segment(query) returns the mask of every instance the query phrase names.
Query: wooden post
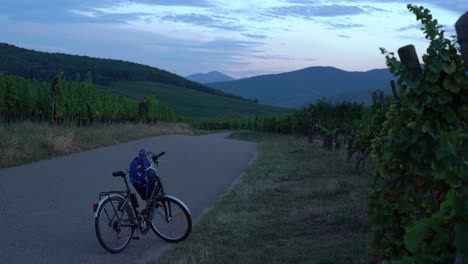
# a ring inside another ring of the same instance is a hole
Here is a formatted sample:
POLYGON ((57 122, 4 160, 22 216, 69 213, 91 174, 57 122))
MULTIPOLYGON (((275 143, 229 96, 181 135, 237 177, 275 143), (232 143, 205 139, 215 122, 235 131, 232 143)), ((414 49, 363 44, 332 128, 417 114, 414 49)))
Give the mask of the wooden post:
POLYGON ((333 143, 334 139, 333 135, 327 134, 325 134, 324 138, 323 147, 329 150, 330 151, 334 150, 333 149, 333 143))
POLYGON ((310 121, 310 126, 307 130, 309 131, 307 131, 308 137, 308 142, 309 144, 313 142, 314 127, 316 123, 315 119, 312 115, 310 121))
POLYGON ((373 91, 372 94, 372 100, 373 102, 371 103, 376 104, 378 101, 378 94, 377 90, 375 91, 373 91))
POLYGON ((147 121, 147 117, 148 105, 146 96, 143 97, 142 106, 142 115, 143 123, 146 123, 147 121))
POLYGON ((385 112, 387 108, 386 105, 386 99, 385 95, 383 91, 379 90, 378 93, 379 91, 378 95, 379 93, 379 102, 384 110, 385 112))
POLYGON ((455 25, 457 36, 461 51, 462 55, 462 58, 464 62, 465 68, 468 72, 468 13, 467 11, 464 15, 459 18, 455 25))
POLYGON ((403 63, 409 72, 415 77, 422 73, 421 66, 415 49, 414 45, 408 45, 398 49, 398 54, 402 63, 403 63))
POLYGON ((394 99, 395 104, 399 104, 400 102, 400 100, 398 92, 396 86, 395 80, 391 80, 390 82, 392 90, 392 92, 394 99))
POLYGON ((56 121, 57 101, 59 85, 59 82, 63 75, 63 72, 61 72, 56 76, 55 76, 51 83, 51 97, 52 101, 51 112, 51 118, 50 120, 51 124, 55 124, 57 120, 56 121))

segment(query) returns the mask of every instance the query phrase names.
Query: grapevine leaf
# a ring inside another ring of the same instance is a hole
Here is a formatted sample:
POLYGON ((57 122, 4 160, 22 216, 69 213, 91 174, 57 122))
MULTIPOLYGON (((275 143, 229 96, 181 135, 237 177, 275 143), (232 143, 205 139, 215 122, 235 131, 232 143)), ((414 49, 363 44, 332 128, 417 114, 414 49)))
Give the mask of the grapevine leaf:
POLYGON ((448 74, 452 74, 456 72, 457 65, 454 63, 445 63, 443 66, 443 70, 448 74))
POLYGON ((453 105, 447 105, 444 110, 445 110, 445 117, 447 121, 451 123, 455 121, 456 117, 456 113, 453 111, 452 106, 453 105))
POLYGON ((430 93, 435 93, 440 91, 440 89, 439 85, 435 84, 430 84, 426 83, 425 85, 424 83, 424 90, 430 93))
POLYGON ((438 97, 437 97, 439 104, 443 105, 448 103, 452 101, 452 96, 446 93, 439 93, 438 97))
POLYGON ((460 186, 459 185, 459 181, 457 176, 459 176, 451 171, 446 171, 443 175, 444 181, 449 185, 452 187, 460 186))
POLYGON ((465 145, 464 143, 462 149, 463 151, 463 162, 467 167, 468 165, 468 145, 465 141, 465 145))
POLYGON ((460 89, 460 87, 454 79, 448 76, 444 78, 443 83, 443 87, 447 90, 454 93, 458 93, 460 89))
MULTIPOLYGON (((461 171, 462 172, 458 175, 460 175, 459 177, 467 182, 468 182, 468 170, 466 168, 462 168, 461 171)), ((468 165, 465 160, 465 166, 467 166, 468 165)))
POLYGON ((449 155, 451 153, 445 148, 441 147, 435 151, 435 155, 437 160, 440 161, 445 157, 449 155))
POLYGON ((426 94, 423 97, 423 99, 422 103, 425 108, 427 108, 430 104, 431 102, 432 104, 432 97, 430 95, 426 94))
POLYGON ((429 83, 436 84, 439 79, 439 73, 437 72, 428 71, 426 75, 426 79, 429 83))
POLYGON ((416 144, 412 149, 411 147, 410 153, 411 157, 416 160, 418 160, 422 157, 424 152, 423 151, 423 150, 419 144, 416 144))
POLYGON ((439 74, 438 73, 441 71, 443 67, 442 63, 440 61, 436 61, 436 62, 430 64, 430 66, 428 67, 431 72, 439 74))
POLYGON ((414 104, 411 107, 411 108, 417 115, 421 115, 423 113, 424 109, 424 103, 420 102, 418 102, 414 104))
POLYGON ((416 263, 414 257, 404 256, 401 262, 401 264, 414 264, 416 263))
POLYGON ((424 230, 423 230, 419 228, 417 229, 415 228, 406 233, 404 237, 404 244, 407 249, 412 253, 416 253, 416 252, 423 240, 425 235, 424 230))
POLYGON ((454 156, 458 155, 457 154, 458 137, 458 133, 455 131, 453 132, 441 134, 441 147, 447 149, 447 151, 454 156))
POLYGON ((432 130, 432 127, 430 121, 426 121, 421 128, 421 131, 424 133, 426 133, 432 130))
POLYGON ((456 195, 452 188, 448 193, 447 193, 445 201, 442 202, 440 206, 440 210, 439 212, 445 214, 442 216, 446 219, 449 219, 453 217, 455 214, 455 210, 454 210, 456 202, 456 195))

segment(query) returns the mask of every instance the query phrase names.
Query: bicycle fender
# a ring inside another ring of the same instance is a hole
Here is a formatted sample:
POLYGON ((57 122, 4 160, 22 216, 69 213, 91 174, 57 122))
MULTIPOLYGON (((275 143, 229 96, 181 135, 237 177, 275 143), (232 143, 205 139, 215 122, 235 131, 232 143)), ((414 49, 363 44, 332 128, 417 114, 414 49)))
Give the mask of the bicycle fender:
POLYGON ((181 204, 186 210, 189 214, 190 216, 191 214, 190 210, 185 203, 178 198, 174 196, 165 194, 164 197, 165 197, 175 200, 181 204))
POLYGON ((104 198, 99 201, 97 210, 96 211, 94 214, 94 218, 97 218, 97 215, 101 207, 104 202, 112 197, 118 197, 123 199, 124 200, 125 200, 124 196, 120 194, 116 193, 111 193, 107 195, 104 198))

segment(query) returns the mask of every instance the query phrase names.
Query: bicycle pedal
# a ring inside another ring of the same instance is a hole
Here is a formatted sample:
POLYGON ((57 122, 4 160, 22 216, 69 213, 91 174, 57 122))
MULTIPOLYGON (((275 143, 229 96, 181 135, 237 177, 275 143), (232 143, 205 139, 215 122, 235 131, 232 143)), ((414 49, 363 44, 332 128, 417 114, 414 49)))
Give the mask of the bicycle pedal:
POLYGON ((132 239, 137 240, 141 239, 140 238, 139 236, 135 236, 133 237, 132 238, 132 239))

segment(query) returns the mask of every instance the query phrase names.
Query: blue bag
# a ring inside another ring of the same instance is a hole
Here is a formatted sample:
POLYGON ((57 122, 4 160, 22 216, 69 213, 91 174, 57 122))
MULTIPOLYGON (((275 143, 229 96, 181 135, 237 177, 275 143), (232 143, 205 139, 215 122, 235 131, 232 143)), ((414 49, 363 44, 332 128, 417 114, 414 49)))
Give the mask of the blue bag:
POLYGON ((129 177, 132 184, 139 194, 142 199, 148 200, 151 194, 150 192, 153 190, 156 178, 156 174, 154 170, 147 170, 151 164, 147 157, 147 152, 143 149, 141 149, 138 156, 134 158, 130 164, 129 171, 129 177))

